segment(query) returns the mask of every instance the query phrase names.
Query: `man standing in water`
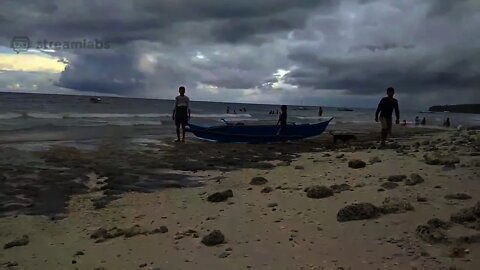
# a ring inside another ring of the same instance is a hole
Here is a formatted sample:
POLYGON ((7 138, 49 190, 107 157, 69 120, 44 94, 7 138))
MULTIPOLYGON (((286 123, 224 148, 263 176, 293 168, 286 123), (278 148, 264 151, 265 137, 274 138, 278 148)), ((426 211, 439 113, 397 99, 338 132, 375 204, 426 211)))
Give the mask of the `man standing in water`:
POLYGON ((389 87, 387 90, 387 97, 382 98, 378 105, 375 115, 375 121, 378 122, 379 120, 379 114, 380 112, 381 132, 381 146, 385 145, 386 137, 391 134, 392 126, 392 116, 393 110, 395 110, 396 120, 396 124, 399 124, 399 120, 400 116, 398 102, 394 97, 395 91, 393 87, 389 87))
POLYGON ((175 142, 185 141, 185 127, 188 123, 191 113, 189 104, 190 102, 189 98, 185 94, 185 87, 181 86, 179 88, 179 93, 180 95, 175 98, 175 102, 173 111, 172 118, 175 122, 176 126, 177 139, 175 142), (180 141, 180 125, 182 128, 182 138, 180 141))

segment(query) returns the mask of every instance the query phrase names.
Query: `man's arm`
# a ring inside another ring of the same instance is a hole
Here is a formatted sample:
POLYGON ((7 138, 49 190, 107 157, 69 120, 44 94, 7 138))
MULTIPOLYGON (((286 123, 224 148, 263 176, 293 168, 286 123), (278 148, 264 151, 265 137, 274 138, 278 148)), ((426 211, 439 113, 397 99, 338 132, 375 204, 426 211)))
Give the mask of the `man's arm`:
POLYGON ((397 125, 399 122, 400 118, 400 114, 399 109, 398 102, 399 101, 395 100, 394 109, 395 109, 396 119, 397 125))
POLYGON ((380 112, 383 106, 383 99, 381 100, 380 101, 377 107, 377 109, 375 115, 375 121, 379 122, 378 121, 378 115, 380 112))
POLYGON ((172 119, 175 120, 175 115, 177 103, 177 98, 175 98, 175 99, 172 115, 172 119))
POLYGON ((192 118, 191 117, 190 101, 190 100, 188 97, 187 101, 188 115, 188 119, 192 118))

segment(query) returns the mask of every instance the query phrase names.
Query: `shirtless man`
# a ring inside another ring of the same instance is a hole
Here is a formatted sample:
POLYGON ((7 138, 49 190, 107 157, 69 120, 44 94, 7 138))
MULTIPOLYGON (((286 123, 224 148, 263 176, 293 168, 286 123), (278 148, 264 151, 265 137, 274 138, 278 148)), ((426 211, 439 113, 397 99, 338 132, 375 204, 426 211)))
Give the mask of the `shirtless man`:
POLYGON ((185 142, 185 126, 187 125, 190 118, 191 111, 190 110, 190 100, 185 94, 185 87, 181 86, 179 88, 179 93, 180 95, 175 98, 175 102, 173 111, 172 118, 175 122, 176 126, 177 140, 174 142, 181 142, 179 141, 185 142), (180 125, 182 128, 182 139, 180 139, 180 125))

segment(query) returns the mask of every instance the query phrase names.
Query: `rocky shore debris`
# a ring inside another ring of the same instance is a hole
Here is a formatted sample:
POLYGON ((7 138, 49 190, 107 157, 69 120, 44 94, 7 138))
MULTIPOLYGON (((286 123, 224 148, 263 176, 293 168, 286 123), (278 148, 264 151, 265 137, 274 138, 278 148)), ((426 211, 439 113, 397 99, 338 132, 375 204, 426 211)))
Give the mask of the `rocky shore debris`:
POLYGON ((422 240, 428 243, 433 244, 442 243, 448 241, 447 235, 446 234, 443 230, 439 230, 439 228, 432 227, 431 225, 418 225, 416 229, 416 235, 422 240))
POLYGON ((432 153, 428 153, 424 155, 424 159, 427 165, 450 165, 455 164, 460 162, 460 160, 456 157, 450 154, 443 154, 439 152, 436 152, 432 153))
POLYGON ((306 193, 307 197, 315 199, 325 198, 328 197, 333 196, 333 190, 325 186, 314 185, 314 186, 309 187, 304 190, 306 193))
POLYGON ((214 246, 222 244, 225 242, 225 237, 222 232, 218 230, 214 230, 207 235, 202 238, 201 242, 206 246, 214 246))
POLYGON ((337 221, 342 222, 356 220, 373 219, 381 216, 382 215, 402 213, 414 210, 413 206, 405 199, 387 197, 383 202, 382 206, 378 207, 370 203, 357 203, 346 206, 339 210, 337 214, 337 221))
POLYGON ((233 191, 230 189, 220 192, 216 192, 212 194, 207 197, 207 201, 212 202, 222 202, 227 200, 228 198, 233 197, 233 191))
POLYGON ((448 194, 444 196, 445 199, 452 200, 467 200, 472 198, 469 194, 463 193, 451 193, 453 194, 448 194))
POLYGON ((269 193, 273 191, 273 188, 269 186, 264 187, 261 191, 261 193, 269 193))
POLYGON ((20 237, 15 239, 14 240, 9 242, 5 244, 4 244, 3 248, 6 249, 13 248, 11 247, 23 246, 27 245, 29 242, 29 237, 28 235, 24 235, 20 237))
POLYGON ((425 181, 423 177, 416 173, 412 173, 408 179, 405 179, 405 185, 409 185, 410 186, 416 185, 424 182, 425 181))
POLYGON ((377 156, 373 156, 375 157, 370 158, 369 162, 370 164, 379 163, 383 161, 377 156))
POLYGON ((138 225, 134 225, 127 228, 121 228, 113 227, 109 229, 102 227, 98 229, 91 233, 90 238, 96 240, 95 243, 99 243, 111 239, 123 236, 124 238, 128 238, 133 237, 139 235, 143 235, 160 233, 164 233, 168 232, 168 228, 165 226, 161 226, 158 228, 151 230, 147 230, 138 225))
POLYGON ((353 189, 352 188, 349 184, 345 183, 341 183, 343 184, 335 184, 330 186, 330 189, 335 193, 340 193, 344 191, 348 191, 353 189))
POLYGON ((349 167, 355 169, 363 168, 367 165, 366 164, 364 161, 357 159, 353 159, 349 161, 348 164, 349 167))
POLYGON ((416 233, 417 237, 430 244, 446 243, 463 244, 471 244, 480 242, 480 233, 454 237, 449 237, 448 234, 453 225, 462 225, 470 229, 480 231, 480 202, 477 202, 474 206, 460 210, 450 216, 450 221, 445 221, 435 218, 428 220, 427 224, 417 226, 416 233))
POLYGON ((263 185, 269 182, 268 181, 266 178, 257 176, 258 177, 253 177, 250 182, 250 185, 263 185))
POLYGON ((387 180, 390 182, 401 182, 408 178, 407 177, 406 175, 393 175, 389 176, 387 180))
POLYGON ((480 202, 477 202, 474 206, 467 208, 462 209, 455 213, 451 215, 450 220, 451 221, 458 224, 461 224, 468 227, 473 229, 480 230, 480 202))
POLYGON ((339 210, 337 214, 337 221, 342 222, 357 220, 371 219, 379 217, 381 213, 380 209, 374 205, 370 203, 356 203, 358 204, 353 204, 346 206, 339 210))
POLYGON ((410 202, 405 199, 402 199, 394 197, 388 197, 386 198, 385 198, 380 209, 381 213, 384 214, 389 214, 404 213, 408 211, 413 211, 414 207, 410 204, 410 202))
POLYGON ((399 186, 397 183, 393 182, 384 182, 386 183, 382 183, 381 186, 383 188, 387 190, 395 189, 396 188, 399 186))

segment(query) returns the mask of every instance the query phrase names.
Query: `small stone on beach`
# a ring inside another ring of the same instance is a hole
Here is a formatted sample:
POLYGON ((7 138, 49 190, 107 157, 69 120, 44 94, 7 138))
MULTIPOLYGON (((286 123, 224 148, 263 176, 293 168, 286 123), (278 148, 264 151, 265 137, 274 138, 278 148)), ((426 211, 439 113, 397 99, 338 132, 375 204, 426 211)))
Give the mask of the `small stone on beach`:
POLYGON ((262 177, 253 177, 250 182, 251 185, 263 185, 269 182, 268 181, 266 178, 262 177))
POLYGON ((445 195, 445 199, 454 200, 467 200, 472 198, 471 196, 465 193, 455 193, 453 194, 449 194, 445 195))
POLYGON ((398 187, 399 185, 397 183, 393 182, 384 182, 386 183, 382 183, 381 186, 382 187, 385 189, 390 190, 398 187))
POLYGON ((407 177, 406 175, 392 175, 388 177, 388 181, 393 182, 400 182, 404 181, 407 177))
POLYGON ((333 192, 332 189, 328 188, 329 187, 316 185, 306 188, 305 190, 307 197, 316 199, 328 197, 333 196, 333 192))
POLYGON ((411 186, 419 184, 424 182, 425 181, 422 176, 418 175, 420 174, 412 173, 409 178, 405 180, 405 185, 409 185, 411 186))
POLYGON ((204 245, 209 246, 213 246, 221 244, 225 242, 225 238, 222 232, 218 230, 215 230, 203 237, 201 241, 204 245))
POLYGON ((269 193, 273 191, 273 188, 269 186, 265 187, 261 190, 261 193, 269 193))
POLYGON ((357 204, 352 204, 342 208, 337 214, 337 221, 342 222, 357 220, 370 219, 375 218, 381 215, 379 208, 374 205, 370 203, 359 203, 357 204))
POLYGON ((23 246, 27 245, 29 242, 29 236, 27 235, 23 235, 23 236, 5 244, 3 248, 6 249, 13 248, 11 247, 23 246))
POLYGON ((352 160, 351 159, 348 163, 348 166, 351 168, 357 169, 359 168, 363 168, 367 165, 366 164, 364 161, 356 159, 352 160))
POLYGON ((229 189, 222 192, 216 192, 212 194, 207 197, 207 201, 212 202, 222 202, 227 200, 228 198, 233 197, 233 191, 230 189, 229 189))

